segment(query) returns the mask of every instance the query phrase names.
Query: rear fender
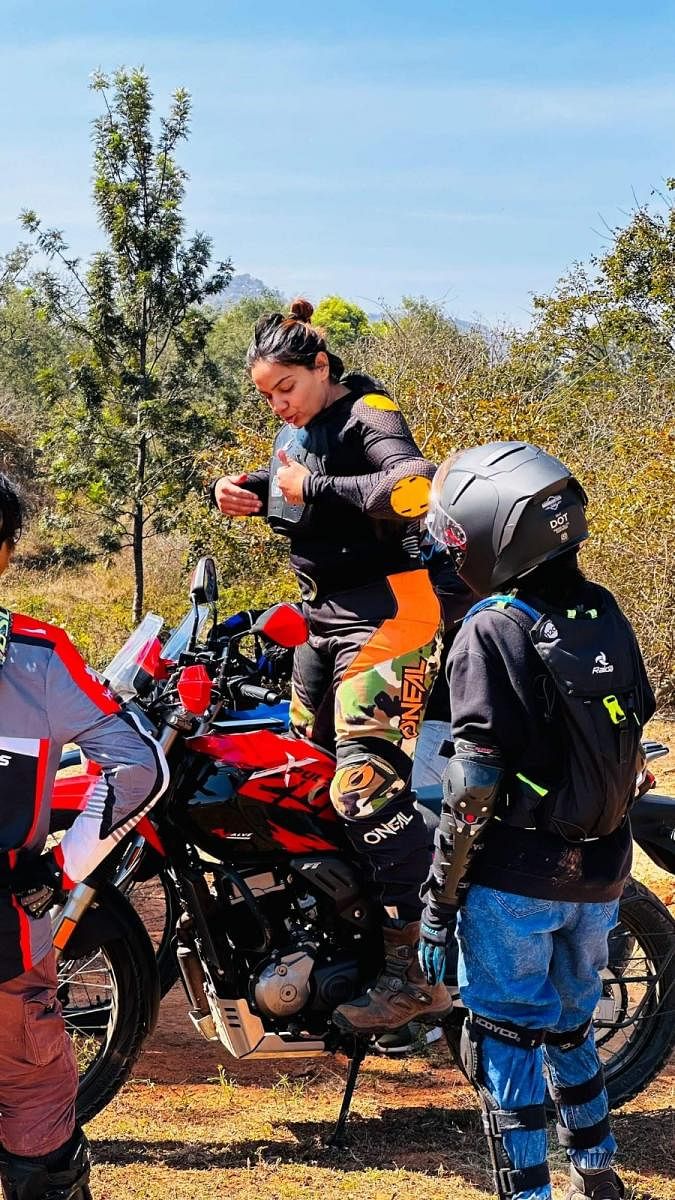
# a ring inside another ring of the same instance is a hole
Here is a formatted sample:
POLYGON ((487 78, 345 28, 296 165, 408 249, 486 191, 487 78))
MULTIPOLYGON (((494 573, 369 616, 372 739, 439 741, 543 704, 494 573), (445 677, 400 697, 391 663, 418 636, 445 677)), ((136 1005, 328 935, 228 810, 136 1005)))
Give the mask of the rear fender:
POLYGON ((648 793, 636 801, 631 810, 630 817, 632 833, 635 841, 658 867, 675 875, 675 798, 648 793))

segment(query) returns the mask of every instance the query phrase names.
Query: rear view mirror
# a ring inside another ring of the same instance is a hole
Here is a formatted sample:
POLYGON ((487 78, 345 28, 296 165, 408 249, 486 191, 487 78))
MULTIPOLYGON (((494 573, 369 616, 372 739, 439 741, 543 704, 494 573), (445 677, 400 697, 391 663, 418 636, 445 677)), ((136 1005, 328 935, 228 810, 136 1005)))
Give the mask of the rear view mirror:
POLYGON ((303 644, 307 641, 309 633, 307 622, 303 614, 296 606, 286 603, 280 603, 266 610, 260 616, 252 627, 251 632, 262 635, 277 644, 286 648, 292 648, 303 644))
POLYGON ((218 588, 216 567, 213 558, 209 556, 205 556, 199 559, 192 576, 190 587, 190 595, 194 605, 213 604, 218 600, 218 588))

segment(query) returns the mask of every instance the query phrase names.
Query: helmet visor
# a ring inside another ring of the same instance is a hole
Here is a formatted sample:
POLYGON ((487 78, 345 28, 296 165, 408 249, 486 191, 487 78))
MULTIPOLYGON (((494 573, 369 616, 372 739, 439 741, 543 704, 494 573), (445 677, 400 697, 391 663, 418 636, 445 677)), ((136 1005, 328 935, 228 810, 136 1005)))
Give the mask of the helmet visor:
POLYGON ((426 518, 426 528, 436 543, 451 556, 456 569, 459 570, 466 556, 467 535, 463 527, 447 513, 442 502, 442 494, 443 486, 456 455, 444 462, 435 475, 432 483, 429 507, 426 518))

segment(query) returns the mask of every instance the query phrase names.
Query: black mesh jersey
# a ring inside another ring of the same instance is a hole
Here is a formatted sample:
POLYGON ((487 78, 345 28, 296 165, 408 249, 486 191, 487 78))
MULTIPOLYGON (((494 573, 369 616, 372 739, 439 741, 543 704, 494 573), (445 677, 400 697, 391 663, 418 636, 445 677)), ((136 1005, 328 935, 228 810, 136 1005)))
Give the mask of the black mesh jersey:
POLYGON ((292 565, 308 599, 367 584, 389 574, 422 567, 419 551, 420 518, 426 513, 435 466, 422 456, 397 404, 373 378, 352 373, 341 380, 348 392, 301 429, 284 426, 277 436, 270 468, 250 473, 242 486, 256 493, 267 506, 267 518, 272 528, 290 538, 292 565), (276 482, 279 449, 284 449, 290 458, 307 465, 312 473, 305 481, 302 505, 286 505, 276 482))

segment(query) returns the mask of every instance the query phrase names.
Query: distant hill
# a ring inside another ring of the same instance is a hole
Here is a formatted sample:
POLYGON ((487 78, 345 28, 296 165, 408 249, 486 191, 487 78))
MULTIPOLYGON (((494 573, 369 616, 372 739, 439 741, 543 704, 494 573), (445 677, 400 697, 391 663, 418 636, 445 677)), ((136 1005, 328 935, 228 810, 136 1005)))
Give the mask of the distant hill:
POLYGON ((218 298, 218 307, 227 310, 243 299, 257 298, 274 289, 261 280, 246 273, 234 275, 229 285, 218 298))
MULTIPOLYGON (((229 285, 218 298, 216 305, 219 309, 228 310, 243 299, 258 298, 270 292, 277 292, 277 289, 262 280, 247 273, 242 273, 234 275, 229 285)), ((453 316, 452 320, 461 333, 477 331, 486 336, 490 333, 489 329, 481 324, 464 320, 453 316)), ((382 311, 373 311, 366 314, 371 321, 380 321, 384 318, 382 311)))

